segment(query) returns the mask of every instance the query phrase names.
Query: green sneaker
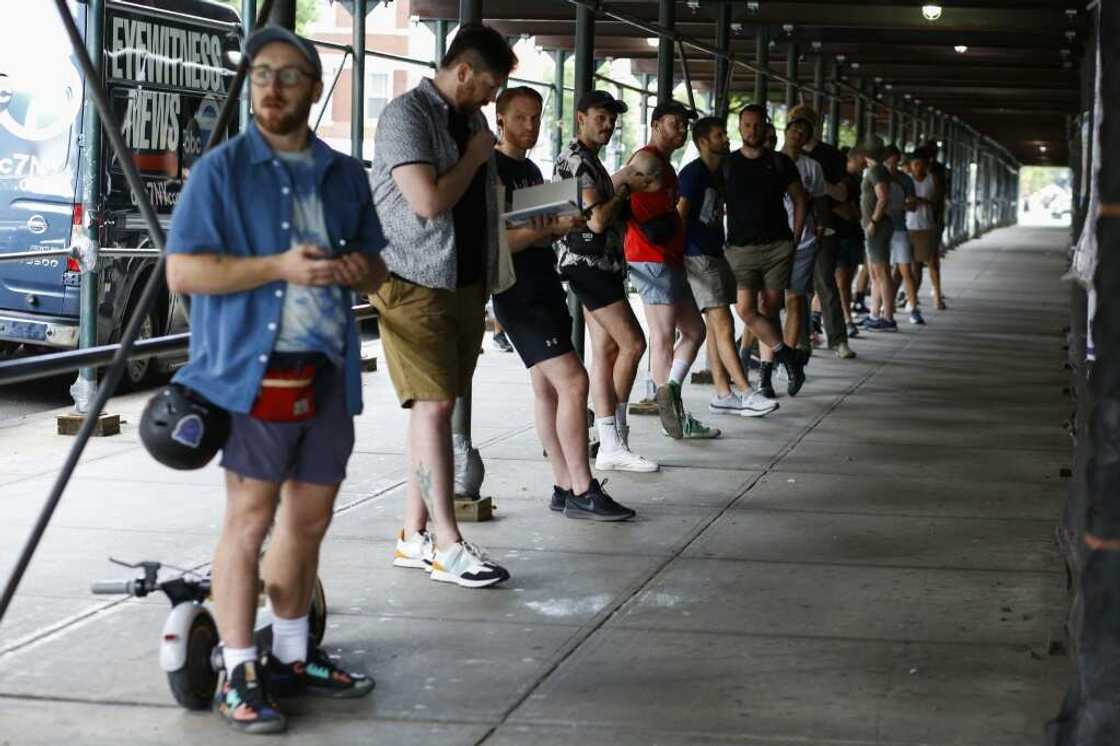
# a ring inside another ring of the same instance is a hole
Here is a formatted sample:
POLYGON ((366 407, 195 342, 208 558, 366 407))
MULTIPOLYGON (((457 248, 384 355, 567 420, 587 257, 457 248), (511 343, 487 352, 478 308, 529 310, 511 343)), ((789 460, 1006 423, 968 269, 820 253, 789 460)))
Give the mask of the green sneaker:
POLYGON ((680 386, 672 381, 665 384, 658 386, 656 391, 655 398, 662 427, 664 432, 673 439, 681 439, 684 435, 684 419, 682 415, 683 409, 680 403, 680 386))
POLYGON ((720 437, 721 433, 720 429, 707 426, 692 416, 691 413, 685 412, 683 423, 683 439, 712 439, 720 437))

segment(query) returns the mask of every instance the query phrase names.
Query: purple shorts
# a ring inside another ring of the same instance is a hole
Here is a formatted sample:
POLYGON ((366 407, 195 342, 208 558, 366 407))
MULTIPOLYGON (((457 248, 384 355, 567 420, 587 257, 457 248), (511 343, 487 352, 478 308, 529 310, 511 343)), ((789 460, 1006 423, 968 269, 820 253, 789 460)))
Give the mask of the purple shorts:
POLYGON ((316 414, 309 420, 293 423, 282 423, 259 420, 246 414, 232 413, 230 436, 223 450, 221 464, 223 468, 247 478, 277 483, 293 480, 322 485, 337 485, 345 479, 347 463, 354 446, 353 418, 347 413, 343 370, 327 364, 317 375, 316 414))

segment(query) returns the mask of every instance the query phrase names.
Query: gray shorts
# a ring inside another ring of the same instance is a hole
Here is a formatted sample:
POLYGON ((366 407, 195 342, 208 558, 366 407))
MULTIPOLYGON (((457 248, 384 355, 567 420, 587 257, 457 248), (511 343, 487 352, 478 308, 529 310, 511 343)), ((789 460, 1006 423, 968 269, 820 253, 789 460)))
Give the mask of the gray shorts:
POLYGON ((688 281, 698 307, 702 311, 715 307, 724 307, 736 303, 737 284, 730 265, 724 256, 699 255, 685 257, 688 281))
POLYGON ((894 232, 894 225, 889 217, 885 217, 882 221, 875 226, 874 234, 866 239, 866 253, 868 263, 885 265, 890 263, 891 240, 894 232))
POLYGON ((257 419, 246 414, 232 413, 230 435, 222 454, 221 464, 223 468, 247 478, 277 483, 282 483, 290 479, 321 485, 337 485, 345 479, 347 463, 354 446, 353 418, 347 413, 343 370, 329 365, 319 371, 317 378, 316 415, 309 420, 293 423, 271 422, 257 419))
POLYGON ((812 292, 816 259, 818 252, 819 244, 816 240, 809 244, 798 247, 795 253, 788 289, 793 294, 804 296, 808 295, 812 292))
POLYGON ((676 268, 664 263, 656 262, 630 262, 629 267, 630 277, 643 302, 648 305, 670 305, 686 299, 689 294, 687 276, 683 268, 676 268))
POLYGON ((891 251, 890 255, 892 264, 910 264, 913 260, 913 252, 908 231, 895 231, 891 240, 891 251))

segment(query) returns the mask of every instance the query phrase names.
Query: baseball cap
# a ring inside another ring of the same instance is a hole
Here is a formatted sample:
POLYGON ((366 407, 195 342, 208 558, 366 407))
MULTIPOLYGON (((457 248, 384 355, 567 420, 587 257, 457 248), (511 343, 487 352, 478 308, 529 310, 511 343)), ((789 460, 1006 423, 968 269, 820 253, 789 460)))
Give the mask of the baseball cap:
POLYGON ((260 28, 249 36, 244 44, 244 53, 251 59, 265 46, 273 42, 284 42, 296 48, 312 68, 315 78, 321 81, 322 77, 322 64, 317 50, 314 44, 310 41, 281 26, 271 24, 260 28))
POLYGON ((675 100, 661 101, 655 107, 651 115, 651 123, 665 116, 674 115, 679 116, 686 121, 698 118, 698 115, 696 111, 675 100))
POLYGON ((623 101, 616 99, 608 92, 601 90, 593 90, 584 94, 580 99, 577 106, 577 110, 581 112, 585 112, 592 108, 600 108, 605 109, 616 114, 621 114, 628 111, 628 107, 623 101))
POLYGON ((818 113, 812 106, 805 104, 798 104, 790 109, 787 116, 787 125, 799 120, 808 123, 814 132, 818 132, 820 118, 818 113))

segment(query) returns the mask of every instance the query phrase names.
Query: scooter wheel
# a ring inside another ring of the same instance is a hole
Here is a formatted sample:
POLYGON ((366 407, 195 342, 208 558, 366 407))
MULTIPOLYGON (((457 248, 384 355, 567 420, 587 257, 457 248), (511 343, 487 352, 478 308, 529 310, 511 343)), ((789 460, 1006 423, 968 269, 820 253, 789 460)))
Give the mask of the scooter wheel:
POLYGON ((321 645, 325 635, 327 620, 327 608, 324 589, 321 580, 317 577, 314 585, 309 614, 309 625, 312 642, 316 647, 321 645))
POLYGON ((219 644, 219 636, 215 622, 208 612, 202 611, 192 620, 188 635, 186 662, 181 668, 167 673, 170 688, 175 699, 182 707, 192 710, 204 710, 210 707, 217 687, 218 675, 211 663, 212 650, 219 644))

